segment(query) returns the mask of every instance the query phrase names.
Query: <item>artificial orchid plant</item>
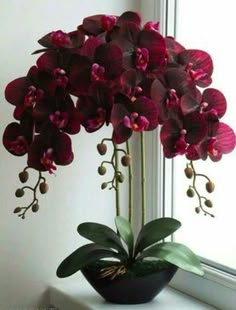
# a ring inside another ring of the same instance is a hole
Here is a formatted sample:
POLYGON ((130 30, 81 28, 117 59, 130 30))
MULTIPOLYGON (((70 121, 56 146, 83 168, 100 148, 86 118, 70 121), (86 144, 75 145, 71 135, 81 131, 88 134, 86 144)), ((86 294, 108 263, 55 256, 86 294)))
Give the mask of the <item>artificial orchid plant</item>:
MULTIPOLYGON (((202 274, 198 260, 190 250, 179 244, 160 241, 178 229, 180 224, 177 220, 166 218, 156 220, 145 224, 144 147, 144 132, 155 130, 160 126, 160 140, 163 147, 163 153, 166 158, 173 158, 178 155, 185 156, 189 162, 186 167, 185 174, 192 182, 187 192, 189 198, 196 194, 199 205, 194 211, 212 215, 207 209, 212 206, 212 201, 200 194, 196 186, 196 179, 199 175, 192 164, 197 160, 205 160, 209 157, 213 161, 219 161, 223 155, 232 151, 235 146, 235 135, 233 130, 221 120, 226 111, 226 99, 220 90, 209 87, 212 81, 213 63, 210 54, 196 49, 186 49, 172 37, 160 35, 158 22, 148 22, 142 25, 140 15, 135 12, 125 12, 120 16, 98 15, 86 17, 76 30, 66 33, 61 30, 50 32, 38 41, 42 48, 32 54, 40 54, 35 65, 30 68, 26 76, 18 78, 8 84, 5 91, 6 100, 15 107, 13 115, 15 120, 7 126, 3 135, 3 143, 6 149, 15 156, 27 155, 27 167, 18 175, 23 184, 28 181, 28 170, 32 168, 40 172, 35 186, 24 186, 16 190, 16 197, 22 197, 27 189, 32 192, 32 200, 26 207, 18 207, 13 211, 23 218, 30 209, 34 212, 39 210, 38 191, 45 194, 49 188, 42 172, 54 173, 58 166, 71 164, 74 157, 70 135, 78 134, 82 126, 88 133, 94 133, 105 125, 110 126, 112 130, 111 137, 103 139, 97 146, 99 153, 105 156, 108 141, 114 150, 110 161, 104 160, 97 172, 103 176, 106 172, 106 165, 111 164, 114 171, 113 180, 102 183, 102 189, 113 188, 116 194, 116 223, 118 234, 103 225, 95 223, 83 223, 78 228, 79 233, 94 242, 77 250, 69 259, 70 271, 64 269, 68 267, 68 260, 59 268, 58 276, 66 276, 82 268, 89 258, 115 257, 123 261, 141 260, 149 256, 165 260, 187 270, 202 274), (130 138, 135 133, 141 136, 142 229, 135 246, 131 227, 133 206, 132 199, 132 159, 129 143, 130 138), (124 182, 124 176, 118 166, 120 159, 123 166, 128 166, 129 184, 129 216, 128 221, 120 216, 119 201, 119 183, 124 182), (181 256, 181 250, 187 254, 184 262, 181 256), (120 237, 128 245, 128 251, 121 242, 120 237), (173 256, 164 254, 172 252, 173 256)), ((205 175, 206 181, 206 189, 210 194, 214 189, 214 183, 205 175)))

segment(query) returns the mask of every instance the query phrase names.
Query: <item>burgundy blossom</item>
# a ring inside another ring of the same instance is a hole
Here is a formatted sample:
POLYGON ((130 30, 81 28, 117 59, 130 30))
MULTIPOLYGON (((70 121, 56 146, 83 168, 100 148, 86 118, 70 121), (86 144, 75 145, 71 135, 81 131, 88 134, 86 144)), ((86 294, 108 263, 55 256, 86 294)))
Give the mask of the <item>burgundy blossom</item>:
POLYGON ((57 88, 63 88, 67 86, 68 80, 63 70, 59 69, 56 69, 52 72, 34 66, 30 68, 27 76, 16 79, 11 82, 6 86, 5 93, 6 100, 12 104, 16 106, 14 113, 14 117, 18 120, 20 120, 25 111, 29 111, 33 109, 37 103, 42 101, 46 98, 49 93, 52 95, 54 94, 57 88))
POLYGON ((212 81, 211 77, 213 70, 213 63, 210 55, 207 53, 203 51, 199 50, 193 50, 189 49, 183 51, 178 54, 177 62, 185 67, 186 72, 188 72, 193 81, 199 86, 201 87, 205 87, 210 85, 212 81))
POLYGON ((216 122, 218 123, 211 124, 210 128, 209 133, 200 143, 192 147, 191 153, 188 154, 187 158, 191 160, 196 159, 201 159, 205 160, 209 156, 212 161, 218 161, 222 158, 223 154, 227 154, 231 152, 235 147, 236 143, 236 139, 235 134, 231 127, 226 124, 221 122, 216 122))
POLYGON ((117 84, 117 80, 123 71, 122 49, 116 44, 110 43, 98 44, 97 40, 92 40, 90 45, 94 48, 93 52, 90 51, 88 57, 86 57, 87 49, 83 50, 83 56, 78 57, 76 61, 71 65, 69 78, 71 90, 73 94, 77 96, 82 95, 87 95, 91 89, 95 86, 92 85, 98 81, 103 82, 107 86, 113 87, 113 85, 117 84))
POLYGON ((34 128, 33 125, 33 121, 30 114, 26 112, 25 112, 20 123, 16 123, 16 122, 11 123, 6 127, 4 132, 3 135, 3 144, 8 151, 12 154, 17 156, 21 156, 27 153, 29 149, 29 147, 32 141, 34 128))
POLYGON ((77 109, 80 115, 81 123, 88 132, 93 132, 101 128, 105 124, 109 125, 110 121, 110 117, 112 108, 114 101, 114 93, 110 90, 109 85, 100 81, 94 82, 87 96, 80 95, 77 102, 77 109))
POLYGON ((158 110, 156 105, 153 101, 146 97, 139 97, 134 101, 130 100, 126 97, 121 96, 118 100, 114 105, 112 111, 111 117, 111 121, 114 130, 113 135, 113 140, 117 143, 122 143, 129 139, 133 132, 141 132, 146 131, 153 130, 157 127, 158 123, 158 110))
POLYGON ((61 132, 52 125, 47 125, 44 129, 40 134, 36 136, 28 152, 28 166, 40 171, 47 171, 52 174, 55 169, 56 171, 56 165, 67 165, 71 163, 73 159, 73 155, 71 147, 71 141, 68 135, 61 132))
POLYGON ((193 98, 190 94, 186 94, 182 96, 181 101, 181 107, 183 114, 187 114, 194 111, 199 111, 199 113, 204 113, 204 114, 208 121, 216 121, 221 118, 222 118, 226 111, 227 104, 224 95, 219 90, 211 88, 208 88, 203 91, 202 95, 199 93, 198 97, 193 98))
POLYGON ((181 111, 180 104, 182 96, 188 94, 194 98, 198 96, 198 92, 194 83, 186 72, 180 68, 171 68, 166 70, 162 77, 153 81, 151 88, 151 98, 156 102, 159 107, 160 111, 159 117, 159 121, 162 125, 162 123, 169 118, 173 118, 175 114, 178 116, 181 111))
POLYGON ((15 117, 19 120, 24 111, 34 106, 38 99, 43 97, 44 91, 38 87, 38 78, 37 80, 38 69, 35 65, 29 69, 27 76, 18 78, 14 80, 7 85, 5 89, 5 97, 8 102, 16 106, 15 117))
MULTIPOLYGON (((85 39, 85 36, 79 29, 74 31, 67 33, 61 30, 53 31, 47 34, 40 39, 39 38, 38 43, 47 49, 71 49, 81 47, 85 39)), ((35 54, 40 52, 43 50, 38 50, 33 53, 35 54)))
POLYGON ((52 123, 60 130, 70 134, 77 134, 80 130, 80 124, 81 118, 79 112, 75 106, 73 101, 70 96, 66 93, 60 93, 53 96, 49 96, 42 101, 37 103, 33 111, 32 115, 35 122, 36 131, 40 132, 42 126, 48 123, 52 123))
POLYGON ((131 22, 139 26, 140 26, 141 22, 141 19, 139 14, 135 12, 130 11, 126 11, 128 12, 124 12, 120 17, 110 15, 102 14, 95 15, 84 18, 82 25, 78 26, 78 29, 81 29, 86 35, 101 36, 102 33, 107 32, 109 38, 112 32, 112 30, 122 26, 122 25, 126 23, 131 22))
POLYGON ((27 153, 29 148, 30 140, 26 135, 21 125, 17 123, 10 123, 6 128, 3 135, 3 144, 8 151, 14 155, 19 156, 21 156, 27 153))
POLYGON ((165 157, 170 158, 180 155, 188 154, 188 149, 190 145, 194 145, 198 143, 206 136, 207 132, 207 123, 203 115, 196 113, 192 113, 185 116, 181 119, 170 119, 164 122, 163 126, 162 126, 160 135, 162 146, 163 144, 163 149, 165 157))
POLYGON ((167 49, 167 53, 168 65, 169 67, 174 66, 178 66, 177 62, 177 58, 180 53, 181 52, 185 50, 185 49, 180 43, 176 41, 173 37, 167 36, 165 39, 165 41, 167 49))
POLYGON ((166 64, 166 50, 165 41, 161 34, 155 30, 141 29, 139 24, 131 22, 122 23, 122 24, 118 30, 113 34, 113 40, 122 48, 124 55, 124 65, 125 69, 129 69, 134 68, 140 70, 146 71, 150 74, 156 72, 162 71, 166 64), (141 67, 141 62, 143 64, 141 67))
POLYGON ((159 27, 160 23, 158 22, 154 22, 150 21, 146 23, 145 24, 143 28, 146 30, 150 30, 159 31, 159 27))
POLYGON ((73 44, 72 43, 70 39, 69 35, 64 32, 60 30, 56 31, 53 31, 49 36, 52 43, 54 45, 57 47, 69 47, 73 44))
POLYGON ((97 15, 89 16, 83 19, 83 21, 82 25, 79 25, 78 28, 79 29, 85 33, 85 34, 90 36, 91 35, 96 36, 104 32, 105 30, 108 26, 109 21, 108 20, 105 16, 108 16, 106 15, 99 14, 97 15))
POLYGON ((139 13, 138 12, 128 11, 126 12, 125 12, 121 15, 118 17, 116 25, 118 25, 120 27, 125 24, 128 23, 132 23, 138 26, 139 28, 141 25, 141 17, 139 13))
POLYGON ((106 31, 111 31, 116 23, 117 19, 117 17, 116 16, 108 15, 103 15, 101 18, 101 25, 105 32, 106 31))

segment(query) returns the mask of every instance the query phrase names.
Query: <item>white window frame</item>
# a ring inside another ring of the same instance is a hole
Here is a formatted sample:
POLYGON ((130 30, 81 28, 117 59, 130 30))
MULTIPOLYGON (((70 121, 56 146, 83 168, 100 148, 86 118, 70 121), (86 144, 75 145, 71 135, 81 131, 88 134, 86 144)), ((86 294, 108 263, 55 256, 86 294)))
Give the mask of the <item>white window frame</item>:
MULTIPOLYGON (((213 268, 207 259, 202 259, 202 264, 205 270, 205 276, 201 277, 179 270, 171 282, 171 286, 181 291, 199 299, 219 309, 228 310, 236 310, 236 276, 221 270, 216 263, 213 268)), ((159 217, 166 216, 173 216, 173 174, 174 160, 166 159, 163 156, 162 149, 158 137, 160 132, 153 132, 147 136, 147 147, 149 151, 146 156, 149 168, 147 169, 148 177, 151 181, 148 187, 148 191, 147 195, 148 199, 147 204, 149 206, 148 215, 149 220, 159 217)), ((175 36, 175 28, 177 0, 141 0, 141 13, 145 20, 155 20, 160 22, 160 31, 164 34, 175 36)))

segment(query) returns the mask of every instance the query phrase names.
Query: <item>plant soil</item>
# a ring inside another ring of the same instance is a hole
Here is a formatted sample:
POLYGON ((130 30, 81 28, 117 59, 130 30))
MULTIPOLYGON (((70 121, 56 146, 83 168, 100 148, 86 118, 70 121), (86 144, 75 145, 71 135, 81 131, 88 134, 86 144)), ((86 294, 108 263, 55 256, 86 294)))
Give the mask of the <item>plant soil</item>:
POLYGON ((113 268, 125 267, 126 270, 124 274, 120 274, 119 277, 122 278, 133 278, 146 275, 155 273, 155 272, 163 270, 169 267, 171 264, 167 262, 159 260, 152 260, 136 261, 131 264, 127 265, 125 265, 119 262, 114 261, 102 260, 98 260, 92 264, 85 268, 90 268, 88 269, 92 270, 98 274, 102 274, 105 268, 106 269, 113 268))

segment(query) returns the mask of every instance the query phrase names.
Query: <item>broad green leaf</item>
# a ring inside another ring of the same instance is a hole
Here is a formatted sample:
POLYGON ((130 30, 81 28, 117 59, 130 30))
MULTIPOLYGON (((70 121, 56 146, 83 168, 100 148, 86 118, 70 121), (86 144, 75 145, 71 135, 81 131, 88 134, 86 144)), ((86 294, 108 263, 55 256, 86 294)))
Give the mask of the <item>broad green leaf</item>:
POLYGON ((64 278, 69 276, 80 270, 80 269, 93 262, 99 259, 108 257, 112 257, 119 258, 119 255, 113 251, 105 248, 101 246, 91 243, 92 244, 87 244, 79 248, 62 261, 57 270, 57 276, 60 278, 64 278))
POLYGON ((147 257, 155 257, 173 264, 186 271, 194 273, 198 275, 204 275, 204 272, 200 264, 200 261, 196 255, 186 246, 182 244, 173 242, 164 242, 155 245, 146 250, 141 254, 139 258, 141 259, 147 257))
POLYGON ((146 224, 141 230, 139 234, 136 242, 135 251, 135 255, 142 251, 149 246, 160 241, 165 238, 174 233, 181 225, 181 223, 175 219, 165 217, 167 218, 162 218, 154 220, 146 224))
POLYGON ((97 223, 87 222, 79 225, 77 229, 78 233, 82 236, 95 243, 102 246, 115 249, 124 255, 127 256, 127 254, 118 235, 112 229, 105 225, 97 223))
POLYGON ((122 239, 127 245, 129 250, 129 254, 132 256, 133 253, 134 239, 132 228, 129 222, 124 218, 120 216, 117 216, 115 219, 115 223, 118 231, 122 239))

